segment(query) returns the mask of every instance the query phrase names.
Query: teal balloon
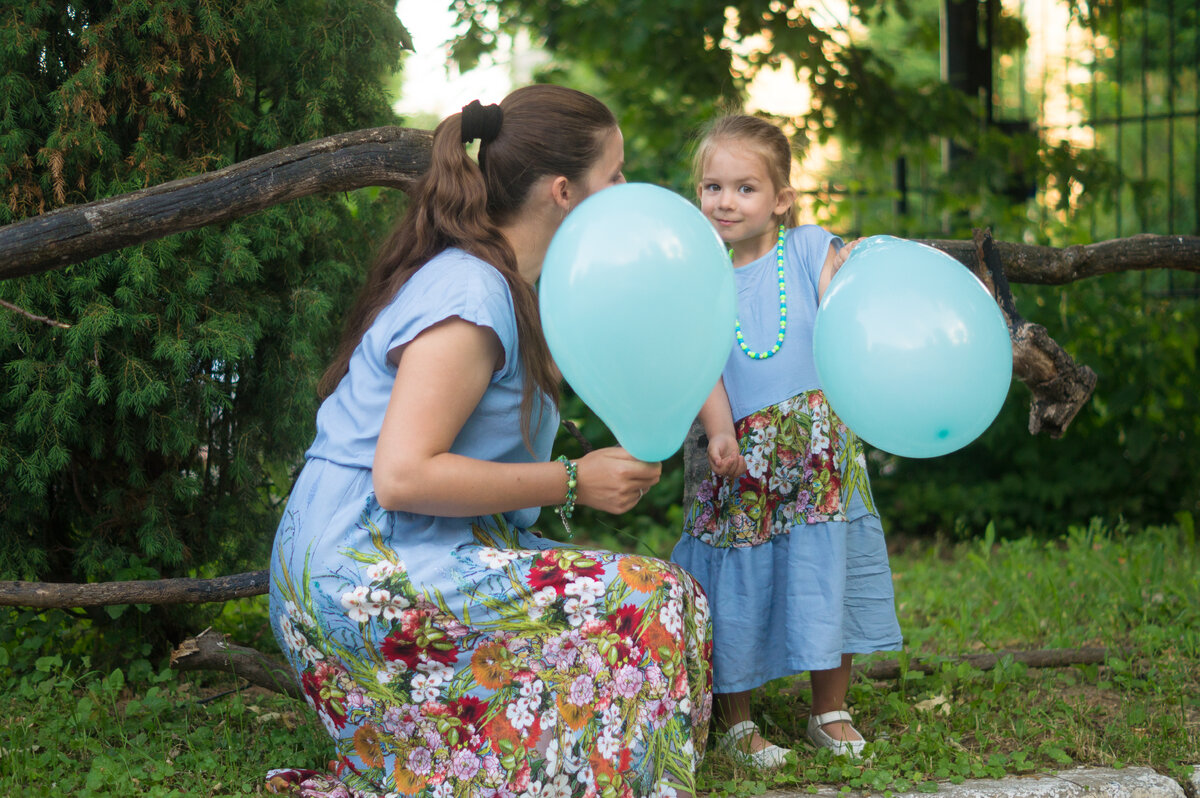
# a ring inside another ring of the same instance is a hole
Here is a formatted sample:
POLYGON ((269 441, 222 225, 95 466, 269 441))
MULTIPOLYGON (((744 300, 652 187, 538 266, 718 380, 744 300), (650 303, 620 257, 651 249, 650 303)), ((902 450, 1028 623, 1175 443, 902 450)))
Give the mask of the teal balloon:
POLYGON ((543 263, 539 303, 544 332, 551 354, 571 387, 611 430, 620 444, 635 457, 648 462, 664 461, 679 449, 706 398, 716 384, 733 345, 736 307, 732 270, 726 250, 711 224, 691 203, 671 191, 648 184, 618 185, 595 193, 570 212, 553 237, 543 263))
POLYGON ((813 342, 818 378, 832 408, 849 428, 874 447, 897 455, 922 458, 942 455, 966 446, 986 430, 1001 409, 1012 381, 1012 348, 1007 325, 996 301, 982 283, 958 261, 934 248, 889 236, 874 236, 858 244, 829 285, 816 314, 813 342))

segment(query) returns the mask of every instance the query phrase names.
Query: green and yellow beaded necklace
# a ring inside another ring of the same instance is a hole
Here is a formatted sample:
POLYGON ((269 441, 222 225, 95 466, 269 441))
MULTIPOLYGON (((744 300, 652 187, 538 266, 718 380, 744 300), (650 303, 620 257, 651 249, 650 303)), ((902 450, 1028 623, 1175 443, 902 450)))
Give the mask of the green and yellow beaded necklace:
MULTIPOLYGON (((784 258, 785 227, 781 224, 779 228, 776 249, 776 254, 780 310, 779 328, 776 341, 770 350, 759 352, 752 351, 745 343, 739 320, 735 320, 735 331, 737 343, 744 354, 753 359, 764 360, 778 353, 784 341, 786 330, 787 311, 784 258)), ((730 249, 730 258, 734 254, 730 249)))

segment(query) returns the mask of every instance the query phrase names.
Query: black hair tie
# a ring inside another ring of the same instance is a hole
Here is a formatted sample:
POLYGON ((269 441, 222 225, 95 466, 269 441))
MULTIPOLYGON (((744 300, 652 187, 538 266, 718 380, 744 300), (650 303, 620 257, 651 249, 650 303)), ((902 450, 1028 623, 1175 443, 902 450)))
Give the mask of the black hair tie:
POLYGON ((462 142, 466 143, 478 138, 483 146, 496 139, 499 134, 503 118, 502 108, 497 104, 491 104, 484 107, 478 100, 474 100, 462 108, 461 121, 461 134, 462 142))

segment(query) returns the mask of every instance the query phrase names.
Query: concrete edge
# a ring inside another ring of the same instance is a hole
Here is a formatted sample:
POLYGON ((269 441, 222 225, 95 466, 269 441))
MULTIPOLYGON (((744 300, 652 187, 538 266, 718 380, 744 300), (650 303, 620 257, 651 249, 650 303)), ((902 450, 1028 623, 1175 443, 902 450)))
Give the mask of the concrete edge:
MULTIPOLYGON (((940 783, 936 795, 946 798, 1084 798, 1200 798, 1200 767, 1194 767, 1186 788, 1170 778, 1146 767, 1131 767, 1119 769, 1081 767, 1057 772, 991 779, 968 780, 960 784, 940 783)), ((761 794, 763 798, 848 798, 835 786, 823 786, 814 793, 806 790, 776 790, 761 794)), ((893 793, 893 798, 925 798, 930 792, 893 793)), ((864 796, 878 793, 854 792, 848 796, 864 796)))

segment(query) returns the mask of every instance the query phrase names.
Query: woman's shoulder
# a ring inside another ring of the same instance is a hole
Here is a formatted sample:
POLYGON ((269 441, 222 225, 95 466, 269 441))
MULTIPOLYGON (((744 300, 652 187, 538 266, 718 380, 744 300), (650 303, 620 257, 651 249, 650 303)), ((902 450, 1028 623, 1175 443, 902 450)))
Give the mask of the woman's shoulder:
POLYGON ((375 319, 366 337, 377 351, 386 353, 410 341, 426 329, 453 317, 495 330, 507 352, 515 341, 516 332, 512 297, 504 277, 485 261, 460 249, 447 249, 431 258, 412 275, 375 319))
POLYGON ((430 323, 449 316, 459 316, 467 320, 492 326, 503 325, 511 314, 512 300, 507 282, 497 269, 485 261, 461 249, 451 248, 438 253, 413 273, 376 319, 376 324, 389 329, 399 324, 430 323))
POLYGON ((495 267, 486 261, 464 250, 456 248, 448 248, 433 257, 413 275, 410 281, 419 286, 445 285, 458 293, 471 293, 472 289, 488 293, 497 292, 508 294, 509 290, 506 280, 495 267))

